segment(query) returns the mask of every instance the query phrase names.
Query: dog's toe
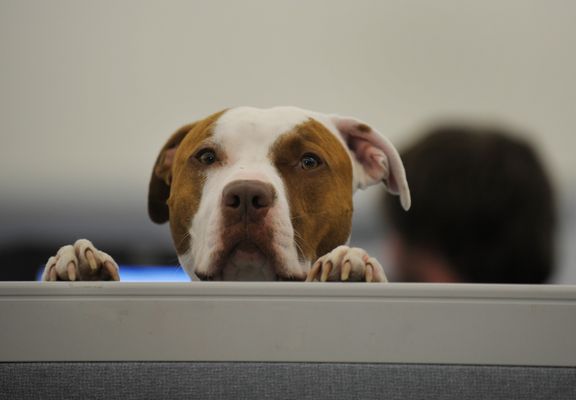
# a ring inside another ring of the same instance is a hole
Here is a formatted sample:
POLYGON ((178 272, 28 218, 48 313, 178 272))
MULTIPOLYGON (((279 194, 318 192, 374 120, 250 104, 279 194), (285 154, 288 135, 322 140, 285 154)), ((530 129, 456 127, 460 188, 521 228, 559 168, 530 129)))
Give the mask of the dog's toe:
POLYGON ((387 282, 382 265, 374 258, 369 256, 366 251, 360 248, 353 248, 346 246, 340 246, 329 253, 319 258, 309 272, 306 280, 309 281, 319 280, 323 282, 330 281, 346 281, 387 282))
POLYGON ((68 245, 60 248, 55 256, 49 258, 42 276, 42 280, 47 281, 73 281, 78 279, 78 269, 77 271, 78 262, 73 245, 68 245))
POLYGON ((115 261, 107 254, 95 248, 91 242, 85 239, 80 239, 72 245, 64 246, 60 248, 55 256, 49 258, 44 270, 42 277, 42 281, 71 281, 82 280, 86 281, 105 280, 110 280, 119 281, 119 276, 118 267, 115 261))

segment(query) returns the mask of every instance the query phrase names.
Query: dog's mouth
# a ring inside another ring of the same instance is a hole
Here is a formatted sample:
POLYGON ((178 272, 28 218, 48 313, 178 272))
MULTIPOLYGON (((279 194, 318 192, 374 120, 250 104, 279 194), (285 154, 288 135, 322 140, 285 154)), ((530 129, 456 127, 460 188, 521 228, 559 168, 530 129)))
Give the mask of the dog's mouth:
POLYGON ((266 281, 291 280, 291 279, 280 276, 275 268, 276 260, 275 254, 266 247, 248 239, 244 239, 228 246, 225 250, 220 252, 220 256, 218 260, 215 264, 210 275, 197 274, 201 280, 232 281, 266 281))
POLYGON ((229 251, 223 262, 221 269, 222 280, 229 281, 271 281, 278 280, 278 276, 275 271, 273 261, 273 257, 271 257, 257 245, 250 241, 241 241, 229 251))

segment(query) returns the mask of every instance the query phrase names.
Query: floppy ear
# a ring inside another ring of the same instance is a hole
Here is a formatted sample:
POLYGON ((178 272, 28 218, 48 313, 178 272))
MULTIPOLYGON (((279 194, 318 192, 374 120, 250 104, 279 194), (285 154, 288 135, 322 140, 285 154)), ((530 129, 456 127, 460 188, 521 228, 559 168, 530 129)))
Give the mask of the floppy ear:
POLYGON ((148 212, 150 217, 153 222, 160 224, 167 222, 169 218, 169 210, 167 205, 167 201, 170 195, 170 185, 172 177, 172 168, 175 154, 178 146, 184 138, 192 129, 197 123, 192 123, 182 127, 172 135, 163 147, 156 160, 152 173, 149 186, 148 201, 148 212))
POLYGON ((390 141, 368 125, 357 119, 349 117, 331 116, 332 121, 346 143, 349 149, 354 156, 360 168, 355 168, 355 178, 357 187, 363 188, 383 181, 388 191, 393 194, 399 195, 401 204, 406 211, 411 207, 410 192, 403 163, 397 151, 390 141))

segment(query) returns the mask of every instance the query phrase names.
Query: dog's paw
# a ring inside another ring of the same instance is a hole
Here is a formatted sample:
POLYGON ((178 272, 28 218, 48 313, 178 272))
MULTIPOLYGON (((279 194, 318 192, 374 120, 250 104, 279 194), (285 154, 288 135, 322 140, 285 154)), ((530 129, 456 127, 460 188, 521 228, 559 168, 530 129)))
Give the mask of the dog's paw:
POLYGON ((319 258, 314 264, 308 273, 306 281, 310 281, 319 280, 323 282, 328 281, 355 281, 378 282, 387 282, 383 268, 375 258, 371 257, 361 248, 353 248, 346 246, 339 246, 327 254, 319 258))
POLYGON ((119 281, 119 270, 115 261, 107 254, 95 248, 91 242, 85 239, 79 239, 74 244, 61 247, 55 256, 51 257, 46 264, 42 277, 42 281, 119 281))

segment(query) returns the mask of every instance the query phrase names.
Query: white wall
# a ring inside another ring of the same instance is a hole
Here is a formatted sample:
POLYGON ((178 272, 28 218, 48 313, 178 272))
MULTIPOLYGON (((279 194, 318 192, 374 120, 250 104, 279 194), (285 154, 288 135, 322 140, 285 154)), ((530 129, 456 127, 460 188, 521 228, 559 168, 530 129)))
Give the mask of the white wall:
POLYGON ((291 104, 313 109, 355 115, 376 126, 398 144, 406 142, 414 130, 432 119, 445 116, 495 118, 527 131, 542 150, 565 199, 576 178, 575 136, 576 92, 576 2, 558 0, 544 1, 517 0, 465 1, 460 0, 414 1, 154 1, 0 1, 0 200, 4 228, 0 227, 0 241, 33 231, 40 235, 67 231, 80 234, 85 221, 97 222, 108 235, 133 233, 134 237, 164 237, 164 232, 145 222, 145 192, 152 162, 164 139, 180 125, 225 107, 244 104, 262 106, 291 104))

